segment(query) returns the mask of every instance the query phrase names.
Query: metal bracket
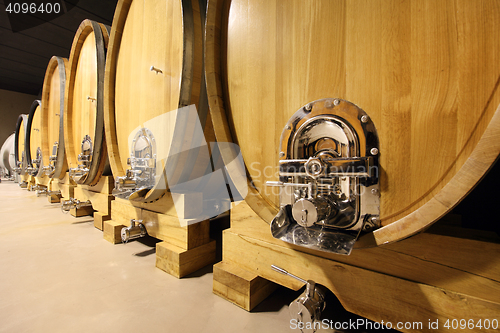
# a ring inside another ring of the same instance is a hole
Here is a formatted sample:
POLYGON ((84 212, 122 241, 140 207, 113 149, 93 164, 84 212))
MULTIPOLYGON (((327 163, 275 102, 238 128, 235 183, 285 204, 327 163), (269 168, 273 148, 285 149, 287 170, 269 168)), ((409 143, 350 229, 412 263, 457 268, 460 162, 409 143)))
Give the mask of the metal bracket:
POLYGON ((287 123, 282 133, 280 144, 279 182, 267 182, 268 186, 280 186, 280 210, 271 223, 271 231, 274 237, 298 245, 318 250, 348 255, 361 231, 368 231, 379 226, 379 214, 378 136, 373 123, 365 112, 350 102, 338 99, 323 99, 308 104, 296 112, 287 123))
POLYGON ((122 177, 116 177, 115 182, 115 188, 112 193, 116 197, 127 199, 134 193, 145 189, 149 189, 153 188, 156 182, 156 144, 155 139, 151 131, 146 128, 141 128, 136 134, 132 142, 131 149, 131 156, 127 159, 127 163, 131 168, 126 170, 126 175, 122 177))

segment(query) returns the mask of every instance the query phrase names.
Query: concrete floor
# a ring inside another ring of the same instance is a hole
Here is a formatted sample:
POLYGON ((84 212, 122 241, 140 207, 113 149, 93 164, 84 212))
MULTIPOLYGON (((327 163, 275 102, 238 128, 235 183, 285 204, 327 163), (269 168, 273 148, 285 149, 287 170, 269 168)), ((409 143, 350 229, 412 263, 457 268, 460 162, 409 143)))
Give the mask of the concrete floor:
MULTIPOLYGON (((155 267, 154 239, 135 241, 125 244, 113 245, 103 239, 102 232, 94 227, 92 217, 75 218, 62 213, 58 204, 49 204, 46 197, 36 197, 35 193, 22 189, 15 182, 2 180, 0 187, 0 332, 184 332, 299 332, 291 329, 288 304, 301 293, 283 288, 279 289, 250 313, 213 294, 212 289, 212 267, 207 267, 183 279, 177 279, 155 267)), ((346 312, 332 295, 327 307, 326 318, 340 320, 360 318, 346 312)))

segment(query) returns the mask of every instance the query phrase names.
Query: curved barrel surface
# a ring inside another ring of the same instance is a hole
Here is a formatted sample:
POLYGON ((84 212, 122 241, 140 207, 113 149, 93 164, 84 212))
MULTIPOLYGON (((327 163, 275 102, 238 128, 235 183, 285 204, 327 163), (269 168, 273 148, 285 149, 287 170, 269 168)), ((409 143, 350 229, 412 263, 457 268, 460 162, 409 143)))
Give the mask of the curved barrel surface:
POLYGON ((481 1, 482 6, 466 1, 329 1, 270 1, 211 0, 208 5, 205 64, 210 109, 218 141, 234 142, 240 146, 248 174, 249 194, 246 201, 262 219, 269 223, 275 217, 279 207, 278 192, 266 186, 266 181, 278 181, 280 135, 291 116, 306 104, 325 98, 340 98, 356 104, 366 112, 377 129, 380 142, 380 216, 382 227, 360 239, 358 246, 371 246, 397 241, 423 230, 447 212, 469 192, 487 171, 500 153, 499 135, 500 73, 500 42, 493 32, 500 30, 500 4, 495 1, 481 1))
POLYGON ((41 110, 42 120, 42 147, 43 165, 47 168, 46 171, 50 178, 64 178, 67 168, 67 162, 65 154, 64 137, 64 105, 66 78, 68 71, 68 59, 54 56, 50 60, 45 74, 42 95, 42 106, 41 110))
POLYGON ((142 162, 154 167, 152 185, 128 198, 138 201, 153 202, 164 194, 170 181, 178 183, 196 172, 197 163, 182 164, 184 156, 172 152, 181 150, 178 138, 193 138, 197 120, 191 118, 194 105, 203 135, 196 137, 199 141, 195 145, 201 146, 214 139, 206 101, 202 97, 204 90, 202 51, 202 13, 199 1, 135 1, 127 0, 118 2, 112 26, 106 62, 105 89, 105 131, 110 165, 115 178, 126 177, 131 157, 142 158, 142 162), (139 154, 139 141, 148 147, 143 155, 139 154), (132 152, 133 146, 137 153, 132 152))
POLYGON ((84 20, 80 25, 75 35, 72 46, 68 65, 69 71, 66 88, 64 127, 65 146, 68 165, 72 179, 81 184, 92 185, 98 182, 107 164, 107 158, 104 135, 104 128, 103 91, 106 50, 109 38, 109 27, 91 20, 84 20))
POLYGON ((26 137, 25 154, 27 157, 27 163, 28 167, 32 170, 31 172, 33 176, 39 177, 43 176, 43 170, 40 157, 41 157, 41 149, 42 127, 41 104, 41 100, 35 100, 32 104, 28 117, 26 137))

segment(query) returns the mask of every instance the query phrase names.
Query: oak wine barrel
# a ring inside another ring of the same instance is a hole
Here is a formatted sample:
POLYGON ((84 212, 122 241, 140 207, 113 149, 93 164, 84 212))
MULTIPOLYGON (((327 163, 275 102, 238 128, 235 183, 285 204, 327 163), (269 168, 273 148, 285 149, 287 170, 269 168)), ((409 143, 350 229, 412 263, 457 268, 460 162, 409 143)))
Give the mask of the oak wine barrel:
POLYGON ((16 125, 15 136, 14 141, 15 147, 15 151, 14 149, 15 155, 16 173, 24 176, 26 173, 26 168, 27 166, 25 152, 25 146, 26 132, 28 119, 28 115, 24 114, 20 114, 18 118, 16 125))
MULTIPOLYGON (((356 242, 357 247, 374 246, 398 241, 421 231, 439 219, 463 199, 490 168, 500 154, 500 88, 500 40, 496 33, 500 28, 500 3, 496 1, 410 1, 397 2, 384 0, 368 1, 323 0, 305 1, 209 0, 207 15, 205 62, 208 97, 217 140, 238 143, 245 163, 249 193, 245 200, 265 222, 272 223, 280 210, 280 197, 275 187, 266 186, 266 182, 283 187, 283 179, 279 177, 280 165, 289 165, 294 161, 279 147, 293 142, 288 137, 290 131, 299 131, 295 116, 329 111, 327 118, 340 121, 349 108, 358 110, 359 118, 344 126, 350 130, 367 125, 374 127, 378 136, 378 147, 365 153, 378 160, 379 188, 372 190, 372 194, 379 197, 379 227, 366 233, 356 242)), ((332 155, 337 144, 317 141, 310 156, 317 159, 329 149, 328 154, 332 155)), ((360 162, 362 155, 352 155, 353 161, 360 162)), ((308 211, 298 212, 306 222, 308 211)), ((337 161, 345 164, 348 157, 337 161)))
POLYGON ((39 177, 43 177, 42 153, 41 149, 42 127, 41 104, 41 100, 35 100, 32 104, 28 117, 26 132, 25 157, 27 155, 27 170, 32 176, 39 177))
POLYGON ((104 106, 103 91, 106 49, 108 44, 110 27, 90 20, 84 20, 80 25, 75 35, 70 54, 68 65, 69 75, 68 73, 65 95, 64 138, 66 153, 70 176, 77 184, 92 185, 97 183, 103 174, 109 175, 109 165, 107 161, 106 145, 104 135, 104 106))
POLYGON ((206 3, 197 0, 153 1, 139 1, 125 0, 118 2, 112 26, 107 56, 104 92, 105 104, 104 108, 106 141, 111 169, 116 183, 114 195, 147 205, 152 209, 156 201, 164 196, 174 184, 191 184, 195 191, 202 181, 195 180, 208 173, 211 166, 208 155, 209 143, 215 141, 208 108, 203 70, 203 28, 206 3), (133 180, 134 175, 139 175, 137 180, 133 180))
POLYGON ((44 170, 45 174, 52 178, 56 178, 63 179, 67 171, 67 162, 65 153, 64 132, 64 104, 66 79, 68 75, 68 59, 54 56, 50 60, 48 64, 44 79, 41 102, 42 102, 41 114, 42 118, 42 129, 41 146, 44 170))

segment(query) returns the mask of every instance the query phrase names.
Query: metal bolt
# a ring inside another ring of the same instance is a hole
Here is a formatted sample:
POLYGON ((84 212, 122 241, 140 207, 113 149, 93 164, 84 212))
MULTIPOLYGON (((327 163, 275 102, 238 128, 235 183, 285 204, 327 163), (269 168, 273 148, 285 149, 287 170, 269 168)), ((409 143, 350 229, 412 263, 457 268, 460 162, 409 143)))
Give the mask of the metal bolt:
POLYGON ((371 192, 373 195, 377 195, 378 193, 378 189, 374 188, 371 190, 371 192))
POLYGON ((306 112, 310 112, 312 109, 312 104, 310 103, 308 104, 304 107, 304 109, 306 112))
POLYGON ((336 98, 333 102, 336 107, 340 102, 341 101, 337 99, 336 98))
POLYGON ((369 118, 367 115, 363 115, 361 118, 361 122, 364 123, 368 122, 369 118))
POLYGON ((373 155, 377 155, 379 151, 378 150, 377 148, 372 148, 370 151, 371 154, 373 155))
POLYGON ((286 130, 291 130, 291 126, 287 124, 285 127, 286 130))
POLYGON ((280 152, 279 155, 280 159, 281 158, 285 156, 285 153, 284 152, 280 152))

